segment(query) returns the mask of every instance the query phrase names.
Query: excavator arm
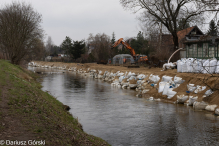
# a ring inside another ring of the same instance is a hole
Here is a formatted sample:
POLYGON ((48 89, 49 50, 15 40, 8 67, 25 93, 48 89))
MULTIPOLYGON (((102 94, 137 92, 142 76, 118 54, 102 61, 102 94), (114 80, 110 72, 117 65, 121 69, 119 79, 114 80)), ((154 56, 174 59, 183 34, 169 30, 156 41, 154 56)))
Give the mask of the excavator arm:
POLYGON ((134 50, 127 42, 122 39, 124 38, 121 38, 115 42, 112 46, 111 48, 115 48, 116 47, 120 44, 122 44, 128 49, 129 49, 130 52, 133 57, 136 55, 134 50))

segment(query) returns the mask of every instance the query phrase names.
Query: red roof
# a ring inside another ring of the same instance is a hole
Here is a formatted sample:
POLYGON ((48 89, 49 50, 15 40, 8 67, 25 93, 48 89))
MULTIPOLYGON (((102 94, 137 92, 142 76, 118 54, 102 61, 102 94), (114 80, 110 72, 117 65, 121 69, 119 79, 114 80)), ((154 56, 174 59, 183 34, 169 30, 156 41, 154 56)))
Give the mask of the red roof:
POLYGON ((178 40, 179 43, 185 36, 186 35, 190 32, 192 31, 192 30, 195 26, 191 27, 190 27, 177 32, 178 40))

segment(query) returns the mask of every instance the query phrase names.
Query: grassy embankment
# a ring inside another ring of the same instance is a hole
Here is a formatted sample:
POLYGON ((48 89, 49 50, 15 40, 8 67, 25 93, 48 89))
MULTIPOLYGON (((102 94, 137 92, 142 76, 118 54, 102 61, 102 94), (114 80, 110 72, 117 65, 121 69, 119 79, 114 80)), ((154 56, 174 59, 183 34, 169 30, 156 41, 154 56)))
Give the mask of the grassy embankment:
POLYGON ((83 131, 81 126, 78 122, 69 112, 65 110, 65 106, 49 94, 42 91, 40 83, 36 82, 37 75, 19 66, 15 66, 5 61, 0 60, 0 96, 1 94, 0 103, 0 139, 7 140, 20 140, 24 141, 29 140, 45 140, 46 145, 58 146, 77 145, 108 145, 105 141, 99 138, 87 134, 83 131))

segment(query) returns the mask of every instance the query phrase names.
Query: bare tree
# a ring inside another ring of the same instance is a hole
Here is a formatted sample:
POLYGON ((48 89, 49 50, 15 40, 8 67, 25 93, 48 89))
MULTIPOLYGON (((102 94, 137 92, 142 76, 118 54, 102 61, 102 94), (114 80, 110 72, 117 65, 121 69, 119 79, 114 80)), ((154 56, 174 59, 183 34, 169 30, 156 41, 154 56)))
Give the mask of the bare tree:
POLYGON ((87 44, 90 44, 88 45, 94 48, 92 52, 93 55, 96 59, 96 61, 107 61, 109 57, 112 57, 112 50, 111 52, 110 47, 111 41, 109 36, 103 33, 104 34, 96 34, 95 36, 91 34, 89 36, 87 40, 87 44))
POLYGON ((48 36, 48 38, 46 44, 46 51, 49 53, 47 54, 51 54, 51 50, 54 44, 53 43, 51 36, 48 36))
POLYGON ((29 4, 22 3, 16 2, 12 2, 12 4, 4 5, 6 6, 1 9, 0 10, 0 41, 1 49, 5 51, 12 64, 19 64, 31 51, 30 47, 31 49, 34 46, 37 39, 41 39, 43 36, 43 31, 41 28, 40 24, 42 20, 41 16, 38 12, 34 11, 33 7, 29 4))
POLYGON ((175 51, 178 47, 178 38, 177 34, 178 22, 179 20, 184 19, 184 25, 189 22, 189 23, 193 23, 195 24, 199 23, 203 23, 203 18, 204 14, 210 14, 210 12, 214 12, 217 13, 218 9, 218 0, 120 0, 120 3, 124 6, 122 7, 130 9, 135 12, 139 10, 143 10, 142 17, 142 21, 149 27, 153 27, 158 25, 165 26, 166 29, 170 32, 173 37, 174 47, 175 51))

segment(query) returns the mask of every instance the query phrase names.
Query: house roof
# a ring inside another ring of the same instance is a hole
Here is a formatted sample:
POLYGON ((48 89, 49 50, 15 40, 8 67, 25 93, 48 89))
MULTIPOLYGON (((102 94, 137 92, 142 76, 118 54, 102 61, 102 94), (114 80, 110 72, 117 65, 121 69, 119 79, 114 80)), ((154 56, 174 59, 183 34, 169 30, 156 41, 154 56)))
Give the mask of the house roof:
POLYGON ((198 26, 192 26, 194 27, 190 27, 177 32, 177 34, 179 42, 188 34, 196 27, 198 26))

